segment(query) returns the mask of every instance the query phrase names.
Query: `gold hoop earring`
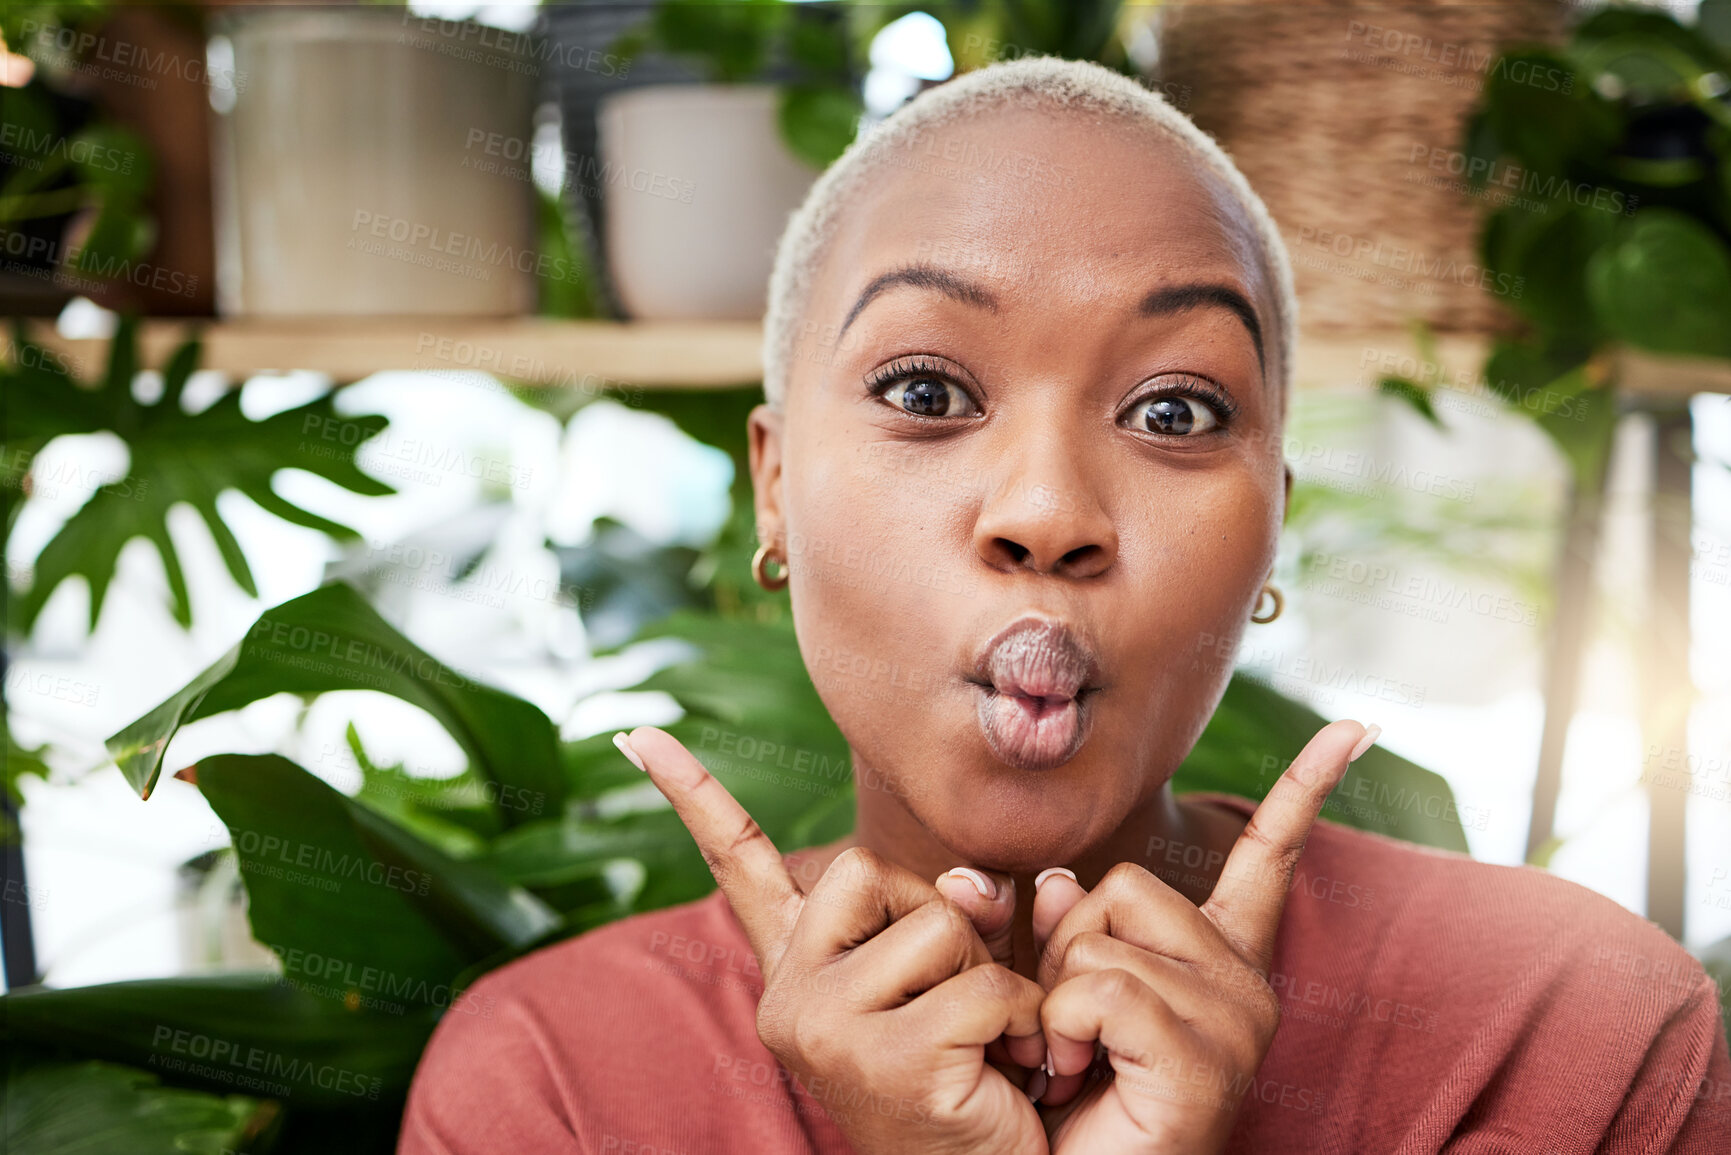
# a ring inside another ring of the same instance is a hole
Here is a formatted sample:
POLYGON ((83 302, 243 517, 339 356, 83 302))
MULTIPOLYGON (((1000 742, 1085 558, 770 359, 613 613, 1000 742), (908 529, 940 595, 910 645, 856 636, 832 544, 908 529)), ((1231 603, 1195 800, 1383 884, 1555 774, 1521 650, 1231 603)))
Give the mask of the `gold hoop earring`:
POLYGON ((775 592, 785 588, 788 583, 788 567, 786 561, 778 556, 774 558, 780 567, 780 572, 772 576, 767 572, 767 563, 772 556, 770 543, 765 543, 758 548, 754 555, 751 565, 753 577, 765 591, 775 592))
POLYGON ((1261 605, 1264 595, 1272 596, 1273 604, 1272 609, 1264 615, 1260 615, 1253 610, 1250 621, 1260 624, 1265 624, 1273 621, 1279 616, 1284 607, 1284 599, 1278 588, 1271 583, 1264 583, 1257 599, 1257 609, 1261 605))

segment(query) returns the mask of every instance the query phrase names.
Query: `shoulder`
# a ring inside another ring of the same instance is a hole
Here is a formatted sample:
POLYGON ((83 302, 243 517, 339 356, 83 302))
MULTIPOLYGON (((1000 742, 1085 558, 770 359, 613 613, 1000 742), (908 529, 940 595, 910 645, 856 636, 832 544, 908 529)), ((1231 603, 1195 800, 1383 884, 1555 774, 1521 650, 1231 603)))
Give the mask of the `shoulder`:
MULTIPOLYGON (((654 911, 632 915, 536 951, 484 975, 465 992, 472 1020, 538 1023, 544 1041, 559 1051, 576 1050, 625 1029, 638 1042, 674 1033, 690 1040, 694 1031, 723 1037, 748 1027, 755 1039, 755 1008, 762 991, 762 977, 754 955, 722 893, 716 890, 705 898, 654 911)), ((461 1016, 446 1015, 438 1033, 473 1034, 478 1025, 465 1032, 461 1016)))
MULTIPOLYGON (((1660 928, 1601 894, 1539 868, 1486 863, 1462 854, 1415 844, 1325 820, 1318 820, 1292 878, 1280 944, 1296 962, 1324 947, 1335 954, 1377 958, 1379 971, 1403 961, 1434 990, 1463 985, 1481 988, 1564 976, 1600 989, 1626 988, 1635 1009, 1673 1007, 1711 985, 1699 963, 1660 928)), ((1246 815, 1255 803, 1231 796, 1206 796, 1246 815)))
POLYGON ((524 1004, 542 1006, 578 999, 616 999, 623 993, 651 992, 658 998, 679 998, 678 993, 694 994, 706 986, 731 989, 763 985, 756 959, 722 892, 714 890, 704 898, 666 908, 632 915, 531 953, 484 976, 471 990, 524 1004), (684 980, 684 986, 672 986, 668 980, 684 980))
POLYGON ((673 1088, 707 1088, 713 1080, 762 1063, 767 1053, 756 1036, 755 1013, 763 985, 754 954, 720 891, 699 900, 625 918, 524 956, 481 977, 453 1004, 437 1027, 414 1075, 405 1121, 405 1152, 435 1152, 498 1149, 569 1150, 573 1134, 584 1140, 577 1150, 601 1150, 606 1137, 677 1125, 651 1107, 673 1088))
MULTIPOLYGON (((1698 1105, 1702 1087, 1722 1083, 1728 1073, 1715 985, 1695 959, 1660 928, 1598 893, 1534 867, 1491 864, 1322 820, 1313 829, 1287 895, 1269 980, 1282 1002, 1282 1023, 1261 1075, 1271 1086, 1266 1102, 1310 1104, 1319 1129, 1346 1127, 1366 1149, 1396 1149, 1417 1135, 1516 1134, 1553 1150, 1593 1151, 1601 1141, 1638 1135, 1645 1144, 1611 1149, 1659 1149, 1691 1127, 1731 1128, 1731 1115, 1698 1105)), ((1269 1141, 1292 1123, 1291 1112, 1276 1110, 1246 1121, 1246 1134, 1269 1141)), ((1213 800, 1247 816, 1255 807, 1250 801, 1212 794, 1213 800)))

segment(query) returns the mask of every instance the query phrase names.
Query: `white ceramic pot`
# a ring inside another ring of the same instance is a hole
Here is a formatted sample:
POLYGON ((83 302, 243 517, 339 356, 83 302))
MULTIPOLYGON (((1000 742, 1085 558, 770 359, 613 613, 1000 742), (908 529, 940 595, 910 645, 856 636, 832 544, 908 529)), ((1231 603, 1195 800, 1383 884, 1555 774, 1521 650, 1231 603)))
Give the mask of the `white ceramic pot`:
POLYGON ((777 124, 778 90, 768 85, 673 85, 643 87, 605 97, 598 106, 598 172, 575 176, 603 183, 606 257, 618 300, 634 320, 759 319, 765 311, 773 248, 790 215, 819 174, 787 150, 777 124))
POLYGON ((281 8, 235 11, 217 28, 232 53, 236 91, 217 119, 218 309, 229 316, 407 315, 510 315, 533 311, 538 277, 561 274, 538 264, 528 155, 536 90, 531 54, 461 39, 457 25, 411 19, 404 9, 281 8))

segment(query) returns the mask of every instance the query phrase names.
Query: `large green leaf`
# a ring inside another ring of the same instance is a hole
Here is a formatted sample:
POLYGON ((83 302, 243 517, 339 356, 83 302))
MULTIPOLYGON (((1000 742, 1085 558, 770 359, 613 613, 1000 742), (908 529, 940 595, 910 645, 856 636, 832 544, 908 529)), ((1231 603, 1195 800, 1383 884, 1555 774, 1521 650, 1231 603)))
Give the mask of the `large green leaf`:
POLYGON ((1036 52, 1078 59, 1094 60, 1113 65, 1121 60, 1123 53, 1115 44, 1117 25, 1123 0, 1069 0, 1065 3, 1055 4, 1040 0, 1003 0, 1000 5, 1005 53, 1024 54, 1036 52))
POLYGON ((1556 443, 1569 464, 1577 483, 1590 489, 1607 462, 1617 417, 1615 390, 1607 384, 1596 384, 1590 363, 1576 349, 1502 338, 1494 343, 1484 369, 1488 388, 1531 419, 1556 443))
POLYGON ((67 577, 82 575, 90 586, 89 620, 94 629, 122 548, 136 536, 152 541, 164 565, 177 621, 189 626, 192 610, 180 560, 167 529, 169 508, 185 502, 201 515, 233 580, 250 596, 258 593, 246 555, 218 511, 217 497, 235 489, 280 518, 340 538, 358 537, 354 529, 314 514, 278 495, 270 486, 275 472, 287 468, 304 469, 358 494, 394 494, 394 487, 361 471, 353 459, 361 444, 385 427, 385 417, 338 415, 331 394, 256 422, 241 413, 239 390, 229 390, 203 411, 189 414, 181 404, 182 391, 201 357, 196 338, 178 347, 163 370, 163 394, 152 404, 136 401, 131 387, 137 363, 135 324, 126 318, 114 338, 108 373, 95 389, 77 389, 55 356, 27 343, 0 380, 10 407, 17 406, 26 418, 21 428, 9 421, 2 450, 8 459, 31 462, 46 442, 44 435, 109 430, 124 440, 131 458, 126 476, 102 487, 66 522, 36 558, 31 586, 19 599, 17 625, 27 632, 55 588, 67 577))
POLYGON ((249 915, 254 936, 277 952, 289 977, 339 998, 375 998, 394 1005, 415 1004, 449 1005, 452 981, 463 969, 483 959, 525 948, 558 927, 558 917, 537 899, 483 867, 453 859, 337 791, 293 763, 276 756, 221 755, 200 761, 195 770, 197 785, 229 830, 249 899, 249 915))
POLYGON ((296 1106, 358 1110, 386 1108, 406 1091, 418 1058, 437 1020, 437 1009, 417 1006, 395 1015, 305 992, 272 975, 221 975, 115 983, 59 990, 28 987, 0 998, 0 1036, 7 1044, 126 1064, 153 1072, 168 1083, 225 1093, 247 1091, 285 1100, 296 1106), (275 1087, 250 1087, 248 1081, 256 1078, 275 1087))
POLYGON ((449 669, 386 623, 358 592, 346 584, 332 583, 265 612, 236 647, 175 694, 108 740, 108 749, 140 796, 148 797, 158 777, 169 740, 182 725, 285 691, 304 694, 361 689, 385 692, 424 709, 440 722, 468 755, 473 768, 495 786, 500 819, 508 826, 524 822, 534 813, 559 811, 567 791, 552 721, 530 703, 449 669), (515 806, 520 798, 543 802, 545 806, 515 806))
POLYGON ((1605 7, 1581 23, 1568 50, 1571 57, 1589 74, 1605 73, 1617 78, 1636 103, 1649 104, 1707 73, 1731 68, 1731 57, 1712 38, 1715 0, 1704 0, 1698 28, 1690 28, 1665 11, 1634 6, 1605 7))
POLYGON ((1715 232, 1683 213, 1665 208, 1643 209, 1619 231, 1614 241, 1594 256, 1586 274, 1595 314, 1606 330, 1622 341, 1660 352, 1702 356, 1731 356, 1731 255, 1715 232))
POLYGON ((1622 130, 1622 117, 1618 108, 1595 94, 1575 62, 1548 49, 1513 48, 1492 61, 1487 70, 1482 100, 1495 139, 1528 169, 1544 178, 1572 175, 1571 162, 1601 157, 1617 144, 1622 130))
POLYGON ((97 1061, 47 1061, 16 1054, 9 1056, 4 1093, 3 1149, 10 1155, 214 1155, 237 1150, 260 1103, 240 1095, 221 1096, 160 1086, 157 1077, 147 1072, 97 1061))
MULTIPOLYGON (((1327 719, 1248 676, 1234 675, 1220 704, 1199 741, 1172 779, 1175 792, 1203 791, 1224 792, 1259 801, 1314 734, 1327 724, 1327 719)), ((1324 806, 1322 816, 1339 823, 1426 845, 1467 853, 1462 816, 1445 779, 1377 745, 1356 760, 1324 806)))
POLYGON ((667 0, 657 5, 646 26, 630 31, 613 48, 629 60, 647 48, 686 58, 703 68, 712 82, 726 84, 747 82, 762 72, 771 44, 787 26, 788 9, 781 0, 732 0, 721 4, 711 0, 667 0))
POLYGON ((865 106, 852 90, 836 85, 788 85, 781 93, 778 109, 778 122, 782 138, 792 152, 807 164, 820 171, 836 160, 854 139, 865 106))

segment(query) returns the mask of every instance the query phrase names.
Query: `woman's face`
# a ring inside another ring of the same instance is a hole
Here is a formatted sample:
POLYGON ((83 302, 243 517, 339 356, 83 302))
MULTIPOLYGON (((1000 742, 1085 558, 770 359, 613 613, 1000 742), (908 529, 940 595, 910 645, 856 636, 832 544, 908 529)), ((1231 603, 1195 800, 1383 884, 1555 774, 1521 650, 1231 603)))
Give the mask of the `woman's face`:
POLYGON ((938 130, 854 200, 813 287, 782 413, 753 414, 752 456, 760 532, 788 557, 793 620, 813 683, 852 747, 862 806, 903 808, 962 862, 1014 872, 1074 860, 1105 841, 1167 782, 1220 700, 1242 629, 1273 563, 1284 507, 1275 316, 1246 215, 1167 139, 1079 116, 1010 108, 938 130))

